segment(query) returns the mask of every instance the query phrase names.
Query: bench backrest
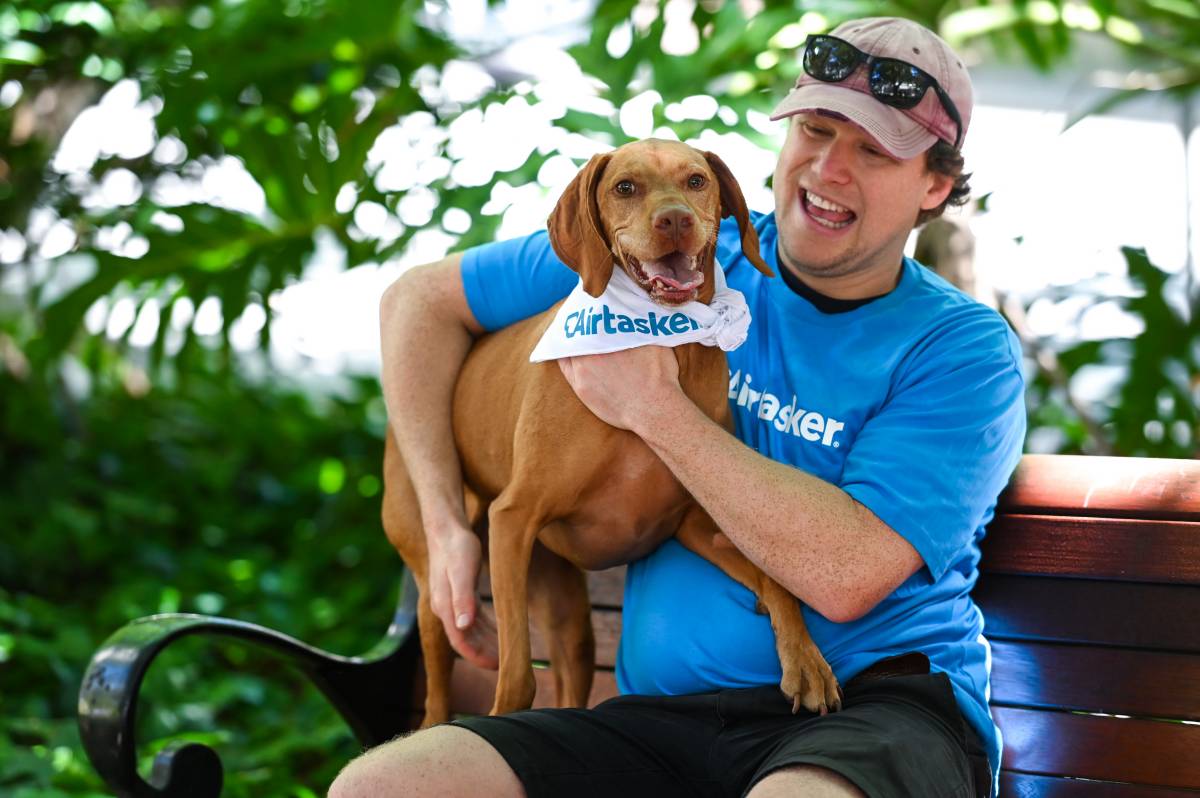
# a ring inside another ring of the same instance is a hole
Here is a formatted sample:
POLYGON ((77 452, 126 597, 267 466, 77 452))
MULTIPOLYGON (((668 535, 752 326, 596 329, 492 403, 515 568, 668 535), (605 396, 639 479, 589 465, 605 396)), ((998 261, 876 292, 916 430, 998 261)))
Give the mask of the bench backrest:
POLYGON ((1200 790, 1200 636, 1200 461, 1027 455, 1012 482, 984 543, 981 578, 973 595, 985 613, 987 635, 993 646, 992 709, 1005 738, 1004 779, 1007 794, 1019 795, 1161 796, 1141 785, 1200 790), (1122 783, 1126 786, 1063 781, 1056 776, 1122 783))
MULTIPOLYGON (((993 646, 992 707, 1005 738, 1002 795, 1017 796, 1133 798, 1139 796, 1162 798, 1200 788, 1200 462, 1176 460, 1026 455, 1000 503, 984 544, 981 577, 973 594, 985 613, 986 633, 993 646)), ((593 704, 617 694, 613 670, 620 631, 624 568, 589 574, 598 667, 591 698, 593 704)), ((495 676, 458 661, 454 673, 456 711, 484 713, 491 704, 495 676)), ((554 693, 549 671, 539 668, 536 706, 549 705, 554 693)), ((550 649, 535 633, 532 652, 544 665, 550 649)))

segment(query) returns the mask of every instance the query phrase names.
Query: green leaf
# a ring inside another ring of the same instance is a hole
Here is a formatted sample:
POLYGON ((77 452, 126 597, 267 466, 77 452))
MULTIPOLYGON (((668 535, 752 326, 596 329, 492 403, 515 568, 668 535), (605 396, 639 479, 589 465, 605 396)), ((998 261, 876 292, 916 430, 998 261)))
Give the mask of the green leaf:
POLYGON ((0 42, 0 62, 34 65, 39 65, 44 61, 45 55, 44 51, 36 45, 22 40, 12 40, 5 42, 0 42))
POLYGON ((114 20, 110 12, 100 2, 66 2, 57 4, 50 9, 49 15, 52 20, 69 26, 78 25, 87 25, 91 27, 98 33, 104 35, 111 34, 114 30, 114 20))

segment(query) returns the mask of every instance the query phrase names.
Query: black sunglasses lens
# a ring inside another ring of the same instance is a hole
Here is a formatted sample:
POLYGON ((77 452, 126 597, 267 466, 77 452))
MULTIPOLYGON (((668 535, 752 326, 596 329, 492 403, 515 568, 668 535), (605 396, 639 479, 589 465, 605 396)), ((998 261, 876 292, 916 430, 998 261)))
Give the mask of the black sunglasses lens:
POLYGON ((846 79, 860 63, 860 52, 849 44, 830 37, 815 36, 810 38, 804 53, 803 64, 805 71, 814 77, 824 81, 837 82, 846 79))
POLYGON ((903 109, 911 108, 920 102, 930 84, 927 76, 919 69, 902 61, 886 58, 876 58, 872 63, 869 79, 870 87, 873 95, 886 104, 903 109))

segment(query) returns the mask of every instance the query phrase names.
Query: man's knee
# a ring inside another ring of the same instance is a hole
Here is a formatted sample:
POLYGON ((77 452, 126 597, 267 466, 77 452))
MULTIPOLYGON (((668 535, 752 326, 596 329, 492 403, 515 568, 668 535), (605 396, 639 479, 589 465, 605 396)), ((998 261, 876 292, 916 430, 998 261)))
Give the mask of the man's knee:
POLYGON ((488 785, 488 794, 524 798, 524 791, 515 774, 496 750, 482 738, 472 732, 453 726, 438 726, 375 747, 351 762, 341 771, 328 791, 329 798, 387 798, 391 796, 456 796, 479 795, 480 785, 488 785))
POLYGON ((865 798, 865 794, 850 781, 834 771, 815 766, 805 765, 795 765, 774 771, 757 783, 748 794, 746 798, 782 798, 786 796, 805 796, 805 798, 865 798))

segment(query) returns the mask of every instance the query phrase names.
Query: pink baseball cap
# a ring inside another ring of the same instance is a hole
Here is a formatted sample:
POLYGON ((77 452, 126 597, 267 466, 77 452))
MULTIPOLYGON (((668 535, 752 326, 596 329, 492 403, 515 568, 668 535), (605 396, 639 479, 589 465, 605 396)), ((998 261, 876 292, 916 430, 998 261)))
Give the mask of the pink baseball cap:
MULTIPOLYGON (((862 65, 842 82, 824 82, 802 72, 794 87, 772 112, 771 119, 776 120, 804 111, 823 110, 844 116, 864 129, 895 157, 905 160, 923 153, 939 139, 953 145, 959 130, 932 86, 914 108, 904 110, 886 105, 871 94, 866 67, 862 65)), ((851 44, 868 55, 901 60, 919 68, 935 79, 952 101, 961 118, 962 128, 959 145, 965 137, 972 111, 973 95, 970 77, 961 59, 942 38, 922 25, 902 18, 878 17, 848 21, 838 26, 830 34, 851 44)))

